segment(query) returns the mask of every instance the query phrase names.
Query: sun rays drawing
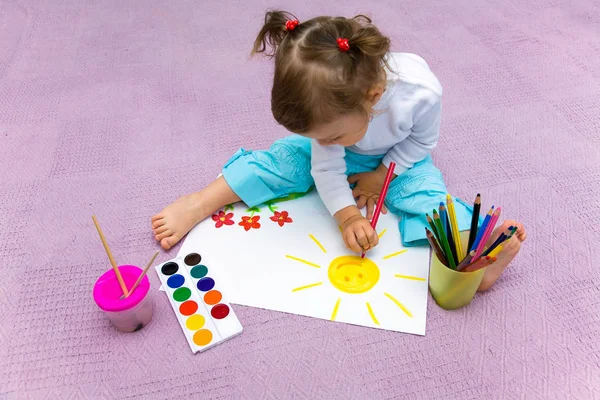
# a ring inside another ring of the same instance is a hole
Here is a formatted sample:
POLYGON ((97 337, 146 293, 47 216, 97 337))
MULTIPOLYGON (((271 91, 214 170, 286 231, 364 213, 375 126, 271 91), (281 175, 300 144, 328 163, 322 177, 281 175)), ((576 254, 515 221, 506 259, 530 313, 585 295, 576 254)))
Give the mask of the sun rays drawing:
MULTIPOLYGON (((371 291, 381 279, 381 271, 378 265, 368 257, 368 252, 364 259, 356 255, 345 255, 334 257, 326 267, 293 255, 286 254, 286 258, 313 268, 323 270, 321 274, 321 280, 290 289, 294 292, 302 292, 317 288, 322 288, 326 281, 341 293, 333 305, 330 320, 335 321, 339 310, 343 305, 342 298, 346 295, 360 295, 371 291), (325 269, 327 270, 325 279, 325 269)), ((413 318, 413 313, 395 296, 390 293, 382 291, 380 294, 388 299, 408 318, 413 318)), ((375 325, 380 326, 376 311, 369 301, 365 301, 364 311, 368 314, 375 325)), ((425 277, 389 273, 390 277, 412 281, 427 282, 425 277)), ((410 250, 404 249, 382 256, 380 262, 384 264, 387 260, 400 256, 410 250)), ((327 253, 326 247, 312 234, 307 235, 323 253, 327 253)), ((386 229, 379 233, 380 238, 385 234, 386 229)))

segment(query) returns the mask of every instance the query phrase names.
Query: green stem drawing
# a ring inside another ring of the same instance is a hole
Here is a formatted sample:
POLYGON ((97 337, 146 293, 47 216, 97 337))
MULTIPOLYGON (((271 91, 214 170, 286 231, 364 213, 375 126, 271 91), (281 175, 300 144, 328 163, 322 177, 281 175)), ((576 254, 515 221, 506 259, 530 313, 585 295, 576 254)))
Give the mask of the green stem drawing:
POLYGON ((253 217, 255 213, 260 212, 260 208, 256 206, 247 209, 246 212, 250 212, 250 218, 252 218, 253 217))
POLYGON ((265 203, 269 208, 272 212, 273 211, 278 208, 276 207, 271 208, 273 205, 279 203, 297 199, 301 198, 305 196, 313 190, 312 186, 307 192, 301 193, 292 193, 287 196, 271 200, 265 203))
MULTIPOLYGON (((301 198, 305 196, 313 190, 312 186, 307 192, 303 193, 291 193, 290 195, 280 198, 274 199, 264 203, 273 214, 278 208, 275 204, 283 202, 297 199, 301 198)), ((249 208, 245 211, 251 213, 250 216, 251 217, 256 213, 258 213, 262 210, 257 206, 249 208)), ((233 211, 233 205, 229 205, 225 207, 225 213, 229 208, 230 206, 233 211)))
POLYGON ((229 211, 231 211, 229 210, 234 211, 234 207, 233 204, 229 204, 225 206, 224 211, 225 212, 229 211))

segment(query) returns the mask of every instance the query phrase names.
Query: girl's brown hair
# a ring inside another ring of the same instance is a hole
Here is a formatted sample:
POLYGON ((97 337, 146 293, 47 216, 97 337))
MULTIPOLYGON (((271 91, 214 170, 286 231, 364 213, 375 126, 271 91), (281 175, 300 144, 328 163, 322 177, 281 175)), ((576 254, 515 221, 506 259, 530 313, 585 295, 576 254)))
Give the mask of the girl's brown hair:
POLYGON ((385 79, 383 66, 386 65, 385 57, 389 50, 389 39, 381 34, 368 17, 360 15, 350 19, 339 17, 318 17, 301 23, 292 30, 286 30, 286 21, 297 20, 291 13, 280 11, 271 11, 266 13, 265 22, 255 41, 252 54, 263 53, 275 59, 275 66, 271 105, 273 114, 277 122, 292 132, 301 134, 307 132, 316 125, 328 123, 340 116, 353 112, 359 111, 367 113, 371 112, 371 105, 366 96, 369 88, 385 79), (339 50, 337 42, 338 37, 347 39, 350 47, 346 52, 339 50))

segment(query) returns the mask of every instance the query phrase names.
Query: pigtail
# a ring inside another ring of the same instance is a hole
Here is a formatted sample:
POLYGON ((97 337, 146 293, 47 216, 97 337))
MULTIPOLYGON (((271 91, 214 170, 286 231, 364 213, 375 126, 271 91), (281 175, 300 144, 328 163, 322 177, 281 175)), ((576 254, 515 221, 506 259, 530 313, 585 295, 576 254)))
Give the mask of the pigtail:
POLYGON ((359 15, 352 18, 360 24, 361 24, 361 28, 357 29, 348 39, 349 44, 351 49, 353 49, 363 56, 384 59, 390 48, 390 40, 381 33, 378 28, 371 24, 371 19, 363 15, 359 15))
POLYGON ((286 26, 286 22, 289 28, 289 21, 297 21, 296 17, 290 13, 283 11, 268 11, 265 16, 265 22, 256 39, 251 54, 262 53, 270 57, 274 56, 282 42, 291 31, 286 26))

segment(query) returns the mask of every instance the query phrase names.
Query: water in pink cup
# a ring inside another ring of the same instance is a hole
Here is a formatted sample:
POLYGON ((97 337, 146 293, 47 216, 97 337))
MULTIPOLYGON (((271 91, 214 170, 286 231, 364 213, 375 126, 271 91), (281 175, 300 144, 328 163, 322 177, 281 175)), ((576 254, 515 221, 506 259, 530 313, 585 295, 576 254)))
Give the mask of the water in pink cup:
MULTIPOLYGON (((149 323, 152 317, 153 309, 153 304, 150 292, 150 283, 147 275, 143 278, 138 286, 135 290, 128 298, 124 298, 122 290, 119 284, 113 268, 103 274, 96 282, 93 289, 93 296, 96 303, 105 313, 116 328, 125 332, 134 332, 139 330, 149 323)), ((139 267, 131 265, 124 265, 118 267, 127 288, 131 288, 142 272, 139 267)))

